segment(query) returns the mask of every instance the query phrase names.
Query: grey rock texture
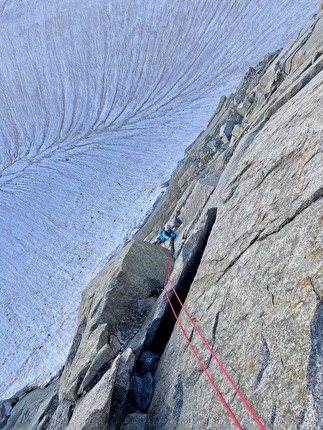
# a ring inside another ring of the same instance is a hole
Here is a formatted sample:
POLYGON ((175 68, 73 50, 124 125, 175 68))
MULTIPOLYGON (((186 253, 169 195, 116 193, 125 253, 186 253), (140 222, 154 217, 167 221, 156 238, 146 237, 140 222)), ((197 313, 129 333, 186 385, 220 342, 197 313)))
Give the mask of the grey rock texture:
POLYGON ((119 358, 113 361, 113 363, 111 367, 103 376, 100 380, 77 404, 66 430, 93 429, 102 429, 106 427, 110 409, 112 398, 114 384, 117 373, 119 358))
POLYGON ((114 383, 112 401, 109 415, 108 419, 108 423, 107 430, 112 430, 119 429, 122 422, 126 413, 127 407, 127 398, 129 394, 130 389, 131 377, 133 369, 135 363, 135 359, 134 355, 129 347, 129 350, 124 352, 121 356, 116 376, 114 383))
POLYGON ((142 377, 135 375, 132 378, 132 391, 131 393, 137 406, 139 410, 143 410, 147 409, 151 401, 153 393, 153 378, 152 373, 148 372, 142 377))
POLYGON ((6 430, 11 430, 15 429, 20 430, 43 430, 49 419, 50 410, 57 399, 58 389, 58 381, 55 381, 43 389, 37 389, 32 391, 22 398, 13 409, 10 417, 4 428, 6 430))
MULTIPOLYGON (((286 49, 266 55, 263 61, 249 69, 239 84, 236 93, 222 97, 206 129, 187 150, 187 157, 173 174, 167 191, 134 240, 116 255, 84 291, 76 334, 60 380, 59 401, 55 412, 48 413, 48 397, 34 421, 38 430, 121 430, 230 430, 236 427, 224 408, 175 322, 163 290, 168 251, 153 243, 160 226, 168 222, 176 226, 177 234, 171 278, 166 287, 175 308, 179 311, 172 288, 172 283, 195 323, 267 430, 317 430, 323 428, 323 301, 323 149, 322 145, 323 91, 323 19, 321 10, 286 49)), ((178 317, 202 362, 244 430, 253 430, 259 428, 231 386, 183 311, 178 317)), ((10 430, 19 429, 20 410, 30 411, 34 404, 22 400, 12 409, 10 430)))
MULTIPOLYGON (((126 415, 127 402, 135 363, 146 340, 155 315, 154 306, 163 288, 167 253, 163 247, 143 242, 131 241, 113 258, 84 291, 82 303, 79 312, 79 322, 74 340, 60 381, 59 404, 48 426, 50 430, 97 429, 106 428, 110 430, 119 429, 126 415)), ((152 377, 144 376, 145 393, 140 396, 139 407, 147 408, 153 393, 152 377)))
POLYGON ((146 416, 142 414, 138 414, 134 413, 133 414, 129 414, 126 418, 126 419, 120 430, 143 430, 145 426, 146 416))
POLYGON ((167 260, 166 251, 161 247, 146 243, 130 242, 120 253, 113 258, 84 291, 82 303, 79 312, 79 322, 76 335, 73 343, 61 378, 60 391, 60 399, 76 400, 77 396, 81 394, 92 381, 96 374, 115 357, 117 352, 121 351, 137 333, 152 307, 151 298, 157 298, 162 290, 164 275, 164 268, 167 260), (148 305, 142 309, 142 301, 147 301, 148 305))
POLYGON ((50 421, 46 429, 50 430, 61 429, 65 429, 67 426, 73 411, 74 406, 73 402, 70 401, 66 399, 65 399, 59 403, 55 411, 50 418, 50 421))
MULTIPOLYGON (((216 189, 211 195, 203 210, 217 208, 217 216, 199 267, 185 304, 194 320, 267 429, 323 429, 322 412, 322 327, 323 235, 322 231, 323 197, 322 113, 323 77, 319 58, 308 60, 318 48, 318 39, 322 41, 321 16, 317 16, 313 22, 292 45, 298 49, 281 52, 277 58, 284 74, 277 73, 278 68, 270 63, 256 88, 253 104, 240 125, 248 130, 237 137, 232 156, 228 161, 216 189)), ((146 430, 206 428, 219 429, 232 429, 237 427, 227 414, 184 339, 180 330, 176 327, 159 364, 158 381, 153 400, 147 415, 146 430)), ((259 429, 219 370, 183 312, 180 319, 202 360, 244 429, 259 429)), ((209 164, 206 170, 220 162, 218 158, 209 164)), ((177 261, 173 273, 177 272, 177 261)))

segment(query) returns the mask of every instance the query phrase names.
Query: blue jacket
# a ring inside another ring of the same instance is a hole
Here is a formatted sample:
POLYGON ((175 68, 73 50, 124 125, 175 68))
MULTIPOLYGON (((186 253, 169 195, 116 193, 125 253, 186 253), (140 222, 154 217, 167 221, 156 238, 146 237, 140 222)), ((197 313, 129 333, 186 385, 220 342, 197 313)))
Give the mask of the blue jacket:
POLYGON ((175 231, 171 229, 170 231, 170 235, 167 235, 166 231, 164 229, 161 233, 160 235, 160 239, 163 243, 164 242, 171 238, 174 239, 175 239, 177 235, 176 235, 175 231))

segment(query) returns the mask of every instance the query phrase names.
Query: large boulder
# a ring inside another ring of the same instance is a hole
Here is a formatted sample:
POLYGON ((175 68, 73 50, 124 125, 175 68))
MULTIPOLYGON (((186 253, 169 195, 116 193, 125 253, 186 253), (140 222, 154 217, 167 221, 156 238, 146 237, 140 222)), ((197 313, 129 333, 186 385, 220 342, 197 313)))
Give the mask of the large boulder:
POLYGON ((67 427, 67 430, 79 430, 81 429, 96 430, 102 429, 106 427, 110 409, 112 398, 114 383, 117 373, 120 356, 113 363, 110 369, 105 373, 101 379, 78 403, 75 409, 67 427))
POLYGON ((108 424, 106 427, 107 430, 118 430, 126 414, 127 408, 127 400, 130 388, 131 377, 133 370, 135 362, 135 356, 129 347, 121 356, 119 362, 117 372, 114 380, 113 389, 112 399, 108 419, 108 424))
POLYGON ((162 290, 167 260, 167 253, 163 247, 143 242, 130 242, 122 251, 112 258, 105 268, 100 272, 84 291, 81 306, 79 312, 77 331, 62 375, 60 387, 60 400, 65 399, 76 400, 78 396, 82 394, 93 381, 99 371, 109 364, 114 357, 127 346, 129 342, 137 333, 152 308, 155 301, 162 290))
POLYGON ((36 389, 25 395, 13 408, 9 419, 3 430, 40 430, 44 428, 49 418, 48 415, 49 415, 54 402, 57 401, 58 389, 58 381, 55 381, 43 389, 36 389))

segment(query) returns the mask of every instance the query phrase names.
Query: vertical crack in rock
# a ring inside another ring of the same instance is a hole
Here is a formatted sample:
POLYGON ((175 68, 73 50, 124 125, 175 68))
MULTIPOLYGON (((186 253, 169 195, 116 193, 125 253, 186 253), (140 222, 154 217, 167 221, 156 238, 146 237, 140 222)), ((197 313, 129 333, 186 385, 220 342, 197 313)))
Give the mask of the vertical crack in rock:
POLYGON ((214 346, 215 342, 216 335, 219 319, 219 313, 221 312, 217 312, 215 320, 213 327, 212 334, 212 342, 214 346))
POLYGON ((255 384, 254 389, 257 389, 259 386, 263 377, 264 372, 267 367, 269 363, 270 357, 270 351, 268 347, 267 343, 263 335, 261 335, 260 344, 260 351, 261 363, 259 371, 256 380, 255 384))
POLYGON ((306 405, 304 404, 302 409, 300 413, 299 419, 298 421, 296 430, 301 430, 303 422, 304 422, 306 411, 306 405))
POLYGON ((180 375, 178 375, 177 383, 176 383, 174 396, 173 401, 173 409, 172 413, 173 421, 173 430, 176 430, 180 417, 183 405, 183 385, 182 380, 180 375))
POLYGON ((318 292, 315 287, 315 286, 311 277, 309 276, 308 278, 309 280, 313 291, 316 296, 317 300, 320 300, 320 296, 318 292))
POLYGON ((317 428, 323 428, 323 377, 322 373, 323 363, 323 303, 321 300, 317 306, 311 325, 311 351, 307 373, 308 389, 311 393, 313 397, 315 414, 318 426, 317 428))
POLYGON ((274 424, 277 414, 277 407, 276 402, 273 406, 270 422, 271 426, 272 429, 274 425, 274 424))
POLYGON ((189 341, 192 342, 192 340, 195 329, 193 328, 191 331, 189 338, 189 341))
MULTIPOLYGON (((207 220, 204 228, 204 232, 199 231, 199 238, 195 250, 187 250, 187 258, 185 262, 185 266, 179 279, 176 284, 176 290, 181 301, 184 303, 194 279, 201 261, 203 253, 205 248, 212 228, 216 219, 216 214, 217 210, 214 208, 207 211, 207 220)), ((162 353, 172 333, 174 325, 176 321, 172 311, 169 306, 152 340, 144 347, 158 354, 162 353)), ((177 314, 179 313, 181 306, 173 294, 170 294, 171 300, 174 308, 177 314)), ((182 253, 185 254, 185 244, 182 253)))
MULTIPOLYGON (((214 349, 216 336, 219 319, 220 311, 216 314, 215 320, 212 331, 212 349, 214 349)), ((205 364, 206 369, 208 369, 212 361, 213 356, 211 352, 206 363, 205 364)), ((202 370, 201 373, 202 374, 203 374, 202 370)))
POLYGON ((271 297, 271 302, 273 307, 275 304, 275 299, 274 295, 270 290, 270 285, 266 285, 268 286, 266 288, 271 297))
MULTIPOLYGON (((153 331, 152 335, 148 335, 140 355, 134 367, 134 372, 131 379, 130 392, 128 396, 126 413, 135 413, 139 410, 143 414, 147 413, 153 394, 153 389, 157 382, 158 376, 155 372, 158 364, 159 359, 172 333, 174 326, 176 320, 169 305, 163 315, 157 328, 153 331), (149 378, 149 384, 145 384, 145 378, 149 378)), ((185 300, 200 264, 203 253, 216 218, 216 209, 211 209, 207 211, 206 218, 203 228, 198 231, 198 235, 193 239, 194 247, 192 249, 192 242, 187 242, 187 254, 185 258, 185 266, 178 281, 176 283, 176 291, 183 304, 185 300)), ((179 374, 175 389, 172 414, 174 429, 176 429, 179 421, 183 405, 183 383, 179 374)), ((175 312, 179 313, 181 307, 174 295, 170 295, 175 312)), ((192 339, 195 331, 193 327, 188 338, 192 339)))

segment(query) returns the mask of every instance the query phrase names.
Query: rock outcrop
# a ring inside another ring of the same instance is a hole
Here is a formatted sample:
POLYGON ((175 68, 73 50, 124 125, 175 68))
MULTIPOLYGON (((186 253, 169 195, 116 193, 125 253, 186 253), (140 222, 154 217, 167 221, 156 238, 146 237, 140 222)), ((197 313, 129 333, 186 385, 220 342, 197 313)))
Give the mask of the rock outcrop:
MULTIPOLYGON (((323 152, 322 148, 323 86, 323 14, 321 10, 286 49, 266 56, 259 64, 249 69, 234 94, 222 98, 206 129, 188 149, 186 158, 173 175, 166 194, 144 225, 120 253, 116 255, 84 291, 76 334, 60 380, 49 386, 39 399, 39 391, 30 393, 13 407, 5 429, 72 430, 140 430, 235 429, 236 425, 227 413, 187 342, 191 343, 209 375, 220 391, 242 428, 250 430, 260 428, 234 390, 201 339, 196 328, 183 311, 178 314, 182 329, 176 325, 163 290, 168 253, 163 247, 152 244, 160 225, 170 222, 178 229, 171 278, 190 316, 266 429, 314 430, 323 428, 323 199, 323 152)), ((178 313, 180 309, 168 283, 166 287, 178 313)))
MULTIPOLYGON (((217 217, 185 304, 190 314, 267 429, 323 429, 322 372, 322 326, 323 236, 322 232, 323 212, 322 197, 323 193, 322 116, 323 75, 321 55, 322 27, 323 19, 316 17, 293 44, 274 58, 260 77, 256 70, 256 79, 248 77, 240 86, 250 82, 244 96, 250 103, 239 126, 239 134, 231 139, 228 149, 214 158, 200 175, 213 172, 222 161, 223 154, 231 147, 235 149, 224 169, 215 191, 205 205, 204 211, 217 208, 217 217)), ((232 429, 236 426, 223 407, 187 345, 181 331, 176 327, 162 357, 158 370, 158 381, 152 403, 148 412, 146 429, 232 429)), ((180 320, 209 371, 244 429, 259 428, 214 362, 183 312, 180 320)), ((234 108, 236 94, 231 103, 234 108)))
POLYGON ((163 288, 167 255, 165 248, 147 243, 132 241, 118 254, 114 257, 84 291, 82 303, 79 312, 78 328, 60 381, 59 404, 51 424, 50 428, 64 428, 63 422, 68 422, 67 429, 94 428, 102 428, 109 423, 109 428, 120 428, 119 418, 124 412, 134 366, 148 335, 151 336, 147 318, 163 288), (59 416, 59 425, 55 424, 56 416, 59 416), (113 409, 110 414, 111 405, 113 409))
POLYGON ((6 430, 21 429, 19 430, 30 429, 38 429, 46 427, 51 417, 57 406, 57 402, 58 380, 49 384, 45 389, 36 389, 27 394, 21 399, 20 399, 12 410, 10 417, 6 426, 6 430))

